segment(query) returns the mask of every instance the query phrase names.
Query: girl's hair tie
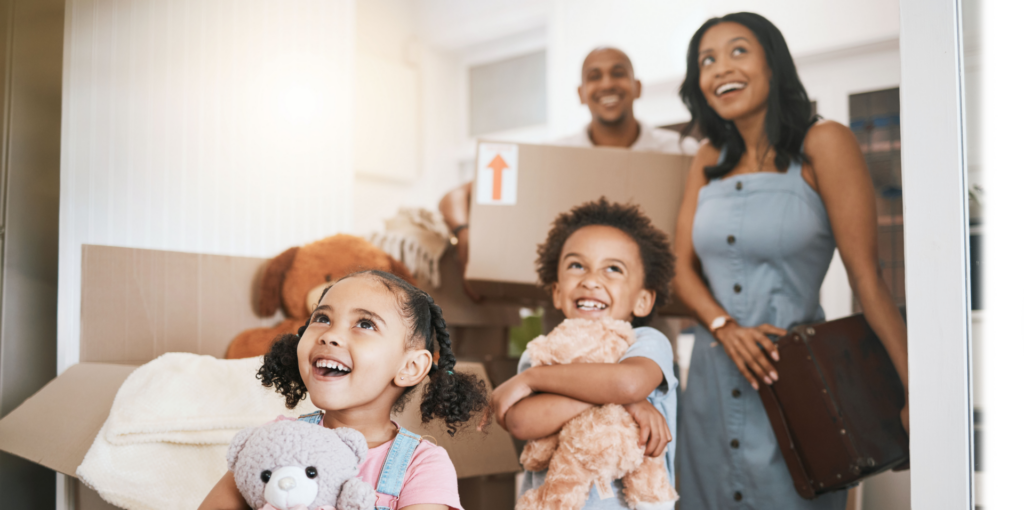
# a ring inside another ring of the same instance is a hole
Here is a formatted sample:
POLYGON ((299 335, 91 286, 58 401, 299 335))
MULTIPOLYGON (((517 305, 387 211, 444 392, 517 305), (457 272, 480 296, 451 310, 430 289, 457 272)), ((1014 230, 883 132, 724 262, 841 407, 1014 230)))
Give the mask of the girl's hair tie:
POLYGON ((452 370, 448 370, 447 373, 447 374, 451 376, 452 375, 454 375, 454 372, 452 370))

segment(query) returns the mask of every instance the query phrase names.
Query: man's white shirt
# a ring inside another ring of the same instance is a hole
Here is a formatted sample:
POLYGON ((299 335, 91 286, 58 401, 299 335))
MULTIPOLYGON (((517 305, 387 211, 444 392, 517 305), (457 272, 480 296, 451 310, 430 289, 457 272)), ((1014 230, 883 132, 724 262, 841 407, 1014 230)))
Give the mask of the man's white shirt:
MULTIPOLYGON (((630 150, 674 154, 684 154, 684 143, 679 133, 671 130, 652 127, 644 123, 640 123, 640 132, 638 138, 629 148, 630 150)), ((557 145, 579 147, 596 147, 589 136, 589 123, 576 133, 554 140, 553 144, 557 145)))

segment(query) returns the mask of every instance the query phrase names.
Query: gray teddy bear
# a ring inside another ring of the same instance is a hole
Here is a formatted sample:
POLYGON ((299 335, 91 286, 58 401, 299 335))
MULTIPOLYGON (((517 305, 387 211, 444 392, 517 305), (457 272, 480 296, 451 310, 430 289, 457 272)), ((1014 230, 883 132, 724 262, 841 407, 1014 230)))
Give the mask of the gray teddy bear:
POLYGON ((277 421, 258 427, 246 428, 236 435, 229 446, 227 454, 228 467, 233 472, 237 487, 250 506, 258 510, 288 510, 296 508, 314 510, 372 510, 377 495, 372 486, 358 477, 359 465, 365 460, 368 449, 364 437, 357 431, 347 428, 330 429, 300 421, 277 421))

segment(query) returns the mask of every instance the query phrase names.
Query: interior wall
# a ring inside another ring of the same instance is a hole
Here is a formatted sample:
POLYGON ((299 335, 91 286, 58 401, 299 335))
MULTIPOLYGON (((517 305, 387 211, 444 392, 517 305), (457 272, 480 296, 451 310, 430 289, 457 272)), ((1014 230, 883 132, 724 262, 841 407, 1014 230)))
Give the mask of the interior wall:
POLYGON ((62 135, 58 370, 77 362, 81 244, 86 243, 249 256, 272 256, 284 249, 352 228, 351 133, 354 1, 318 0, 294 4, 263 0, 243 2, 68 0, 65 37, 62 135))
MULTIPOLYGON (((0 300, 0 416, 9 413, 56 375, 56 345, 58 222, 60 177, 61 82, 64 21, 64 0, 2 0, 0 4, 0 86, 2 127, 0 169, 2 180, 0 238, 2 242, 2 296, 0 300)), ((0 488, 5 508, 53 508, 55 504, 55 478, 52 470, 5 453, 0 453, 0 488)))
MULTIPOLYGON (((409 68, 417 82, 417 97, 412 109, 392 122, 392 131, 378 134, 393 141, 385 148, 392 164, 410 166, 395 169, 387 175, 358 171, 354 178, 352 232, 365 235, 383 229, 385 219, 394 216, 400 207, 419 207, 434 209, 445 192, 459 184, 457 151, 466 125, 465 74, 459 54, 435 45, 425 45, 417 29, 422 21, 414 0, 356 0, 356 31, 355 50, 358 58, 374 58, 409 68), (405 128, 405 122, 413 125, 413 139, 400 135, 397 128, 405 128), (411 152, 415 153, 411 159, 406 157, 411 152)), ((387 86, 378 76, 357 74, 354 80, 370 84, 363 88, 380 89, 387 86)), ((357 131, 372 119, 357 116, 354 121, 357 131)), ((367 111, 361 115, 376 115, 380 112, 367 111)))

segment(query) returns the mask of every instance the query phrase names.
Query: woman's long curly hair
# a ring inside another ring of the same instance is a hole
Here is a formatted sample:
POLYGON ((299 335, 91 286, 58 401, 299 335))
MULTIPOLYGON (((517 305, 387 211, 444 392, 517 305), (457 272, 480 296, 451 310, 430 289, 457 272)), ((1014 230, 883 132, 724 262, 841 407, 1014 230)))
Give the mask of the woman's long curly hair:
MULTIPOLYGON (((452 350, 450 337, 440 308, 427 293, 390 273, 374 270, 354 273, 344 278, 367 277, 376 279, 400 300, 402 313, 411 329, 410 348, 424 348, 434 353, 437 343, 438 361, 431 369, 420 407, 422 421, 426 423, 436 418, 444 420, 448 433, 452 436, 475 414, 488 406, 485 383, 473 375, 455 371, 456 360, 452 350)), ((299 371, 297 346, 309 323, 308 319, 306 324, 298 330, 298 334, 287 334, 277 339, 265 357, 257 375, 265 387, 273 387, 285 397, 287 408, 293 408, 308 394, 299 371)), ((400 411, 408 400, 412 387, 409 387, 393 405, 393 410, 400 411)))
POLYGON ((717 150, 727 146, 725 157, 720 164, 706 166, 703 171, 708 179, 720 178, 732 171, 746 151, 745 143, 732 121, 724 120, 709 105, 700 87, 700 69, 699 60, 700 44, 705 32, 715 25, 726 22, 739 23, 752 31, 763 48, 771 75, 765 124, 765 131, 769 143, 775 150, 774 166, 781 172, 785 172, 792 161, 803 161, 806 157, 801 150, 806 133, 818 118, 813 112, 811 103, 804 87, 799 79, 793 59, 783 36, 777 27, 761 15, 747 12, 739 12, 708 20, 696 31, 689 44, 687 55, 687 74, 680 88, 679 96, 691 113, 694 123, 699 126, 710 142, 717 150))

